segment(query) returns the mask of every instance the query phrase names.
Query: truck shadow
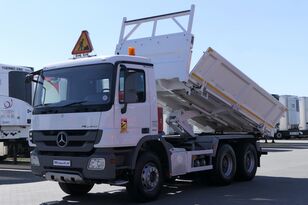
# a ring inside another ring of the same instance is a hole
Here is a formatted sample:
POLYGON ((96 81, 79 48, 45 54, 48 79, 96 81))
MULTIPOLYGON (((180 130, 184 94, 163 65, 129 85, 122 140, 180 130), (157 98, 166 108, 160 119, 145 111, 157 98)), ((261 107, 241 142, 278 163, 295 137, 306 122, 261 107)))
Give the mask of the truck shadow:
POLYGON ((0 169, 0 185, 7 184, 12 184, 29 183, 38 182, 44 180, 40 178, 33 175, 31 171, 21 170, 20 171, 7 169, 0 169))
POLYGON ((268 148, 262 148, 262 151, 271 152, 290 152, 294 150, 291 149, 282 149, 268 148))
MULTIPOLYGON (((172 204, 183 205, 216 204, 214 205, 223 204, 253 205, 260 204, 293 204, 302 205, 307 204, 308 198, 308 179, 304 178, 291 178, 279 177, 257 176, 252 182, 237 182, 229 186, 220 187, 210 186, 205 184, 182 182, 177 182, 171 185, 165 186, 158 200, 146 203, 144 204, 151 204, 168 205, 172 204)), ((83 197, 78 197, 66 196, 60 201, 52 201, 43 203, 39 205, 68 205, 72 204, 77 205, 91 205, 108 204, 113 205, 134 204, 124 189, 120 189, 116 191, 100 193, 91 193, 83 197)))
POLYGON ((286 150, 291 149, 289 150, 296 149, 308 149, 308 143, 283 143, 275 142, 277 143, 261 144, 262 149, 278 149, 276 150, 282 149, 286 150))

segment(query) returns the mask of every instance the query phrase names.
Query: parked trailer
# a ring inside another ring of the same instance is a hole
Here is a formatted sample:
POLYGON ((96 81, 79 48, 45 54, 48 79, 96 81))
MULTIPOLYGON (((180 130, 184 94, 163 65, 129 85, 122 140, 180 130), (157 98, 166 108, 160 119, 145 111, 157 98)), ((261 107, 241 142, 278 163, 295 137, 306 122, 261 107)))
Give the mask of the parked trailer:
POLYGON ((300 137, 302 134, 299 129, 300 120, 299 103, 299 99, 297 96, 289 95, 279 95, 279 100, 283 105, 287 107, 287 111, 285 115, 280 118, 278 129, 275 135, 275 137, 279 139, 286 138, 296 137, 300 137))
POLYGON ((8 151, 7 146, 5 146, 3 142, 0 142, 0 160, 2 160, 6 158, 8 154, 8 151))
POLYGON ((14 156, 16 161, 16 153, 27 152, 29 153, 29 147, 26 139, 28 139, 31 120, 31 114, 32 110, 31 103, 31 91, 32 89, 30 83, 29 85, 25 83, 25 76, 33 71, 33 69, 29 67, 0 64, 0 142, 4 142, 5 150, 7 150, 9 155, 14 156))
POLYGON ((158 196, 164 181, 180 177, 184 177, 192 173, 204 177, 205 171, 211 174, 210 179, 220 184, 230 184, 236 177, 241 180, 252 180, 260 163, 261 149, 257 141, 263 134, 273 134, 274 127, 285 110, 284 106, 214 50, 209 48, 194 68, 189 73, 193 41, 193 36, 191 32, 194 10, 194 5, 190 10, 134 20, 123 19, 120 37, 114 56, 106 57, 90 57, 78 58, 47 66, 31 75, 37 82, 29 143, 34 149, 31 153, 31 164, 32 172, 49 180, 57 181, 64 192, 74 195, 80 195, 88 193, 95 183, 106 183, 116 185, 124 185, 131 196, 141 201, 152 200, 158 196), (183 31, 164 35, 156 35, 156 28, 161 20, 172 20, 183 31), (150 37, 130 39, 131 35, 144 23, 153 23, 153 29, 150 37), (172 134, 163 132, 162 123, 163 113, 168 113, 167 123, 172 129, 172 134), (197 134, 193 132, 192 125, 201 129, 205 126, 213 127, 214 132, 197 134), (184 26, 176 19, 181 16, 188 17, 188 25, 184 26), (132 30, 125 32, 130 26, 132 30), (130 55, 126 55, 128 47, 130 55))
POLYGON ((308 97, 299 97, 299 110, 300 118, 299 129, 303 136, 307 137, 308 135, 308 97))

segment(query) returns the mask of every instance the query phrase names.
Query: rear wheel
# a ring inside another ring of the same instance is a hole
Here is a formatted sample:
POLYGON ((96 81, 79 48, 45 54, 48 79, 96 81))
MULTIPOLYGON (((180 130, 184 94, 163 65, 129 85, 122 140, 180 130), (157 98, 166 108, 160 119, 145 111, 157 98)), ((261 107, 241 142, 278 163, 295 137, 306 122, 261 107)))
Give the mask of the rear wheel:
POLYGON ((278 132, 276 135, 277 140, 278 139, 282 139, 283 137, 281 132, 278 132))
POLYGON ((86 194, 93 188, 94 184, 79 184, 65 183, 59 182, 59 185, 62 190, 63 191, 68 194, 71 195, 77 196, 78 195, 84 195, 86 194))
POLYGON ((247 181, 252 180, 255 176, 257 168, 258 161, 256 148, 255 147, 253 144, 249 143, 247 143, 240 147, 237 154, 237 171, 236 176, 237 174, 237 179, 243 181, 247 181))
POLYGON ((129 182, 126 188, 128 192, 135 200, 143 202, 151 200, 157 198, 161 190, 163 181, 162 176, 162 168, 159 160, 157 156, 152 153, 146 152, 141 155, 138 160, 136 166, 135 170, 132 176, 130 177, 129 182))
POLYGON ((7 157, 7 155, 2 155, 4 156, 0 156, 0 161, 2 161, 6 159, 7 157))
POLYGON ((217 156, 215 161, 214 162, 214 167, 210 180, 214 183, 220 185, 226 185, 230 184, 233 180, 236 172, 236 156, 234 151, 232 147, 228 144, 223 144, 218 150, 217 156))

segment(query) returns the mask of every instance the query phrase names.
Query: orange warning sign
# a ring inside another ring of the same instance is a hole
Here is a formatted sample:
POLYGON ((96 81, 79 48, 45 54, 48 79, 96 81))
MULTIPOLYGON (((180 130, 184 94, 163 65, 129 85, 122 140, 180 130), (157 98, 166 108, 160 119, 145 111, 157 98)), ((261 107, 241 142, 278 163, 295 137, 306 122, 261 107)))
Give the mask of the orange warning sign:
POLYGON ((119 132, 123 133, 127 132, 127 119, 125 118, 121 118, 121 131, 119 132))
POLYGON ((89 37, 89 35, 88 31, 84 30, 81 34, 77 42, 72 51, 72 54, 75 55, 89 53, 93 51, 93 49, 91 41, 89 37))

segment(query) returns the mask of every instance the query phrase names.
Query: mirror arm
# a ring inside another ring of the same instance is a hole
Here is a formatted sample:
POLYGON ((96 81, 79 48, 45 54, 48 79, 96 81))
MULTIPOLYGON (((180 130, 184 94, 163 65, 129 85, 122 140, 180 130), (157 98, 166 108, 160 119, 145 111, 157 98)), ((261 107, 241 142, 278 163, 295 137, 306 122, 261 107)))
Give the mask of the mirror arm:
POLYGON ((126 101, 123 105, 123 107, 121 109, 121 114, 125 114, 127 110, 127 105, 126 101))
POLYGON ((25 78, 25 82, 28 83, 29 83, 33 82, 42 84, 44 83, 37 81, 39 80, 34 80, 34 76, 37 75, 41 76, 44 80, 44 76, 42 74, 43 70, 42 69, 28 74, 27 74, 25 78))

